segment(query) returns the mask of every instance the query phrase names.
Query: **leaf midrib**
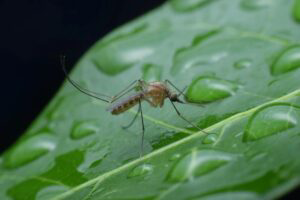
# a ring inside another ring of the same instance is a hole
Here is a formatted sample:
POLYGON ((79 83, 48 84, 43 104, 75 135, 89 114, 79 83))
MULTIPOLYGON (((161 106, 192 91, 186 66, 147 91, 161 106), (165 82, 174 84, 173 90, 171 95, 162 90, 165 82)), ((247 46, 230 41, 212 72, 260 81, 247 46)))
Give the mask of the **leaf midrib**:
MULTIPOLYGON (((60 200, 72 194, 81 189, 91 185, 95 183, 97 185, 107 178, 122 171, 142 162, 145 160, 155 156, 168 150, 179 145, 201 136, 206 133, 199 131, 191 135, 180 140, 165 146, 148 154, 143 157, 130 162, 103 174, 99 175, 99 176, 79 185, 73 188, 68 191, 63 193, 52 199, 50 200, 60 200)), ((234 115, 219 122, 203 130, 206 132, 208 132, 220 127, 224 125, 247 116, 264 106, 271 103, 283 101, 295 96, 300 95, 300 89, 297 89, 292 92, 286 95, 280 97, 271 101, 264 103, 248 110, 234 115)))

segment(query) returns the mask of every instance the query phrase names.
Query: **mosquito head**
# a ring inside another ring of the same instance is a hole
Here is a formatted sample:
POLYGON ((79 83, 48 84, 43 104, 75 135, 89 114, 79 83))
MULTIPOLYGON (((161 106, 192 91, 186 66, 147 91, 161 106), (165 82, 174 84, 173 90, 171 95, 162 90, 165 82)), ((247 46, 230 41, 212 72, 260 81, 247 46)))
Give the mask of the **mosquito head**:
POLYGON ((177 94, 171 94, 170 97, 169 97, 172 102, 185 103, 179 99, 179 95, 177 94))

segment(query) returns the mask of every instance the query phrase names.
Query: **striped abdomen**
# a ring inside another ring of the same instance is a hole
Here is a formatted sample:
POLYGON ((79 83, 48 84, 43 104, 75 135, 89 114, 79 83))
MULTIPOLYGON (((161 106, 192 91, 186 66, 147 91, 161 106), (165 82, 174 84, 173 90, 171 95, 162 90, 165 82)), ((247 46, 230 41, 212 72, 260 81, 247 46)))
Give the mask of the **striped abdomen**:
POLYGON ((144 95, 142 94, 144 93, 140 92, 135 94, 131 96, 130 96, 114 105, 112 105, 112 107, 108 109, 113 115, 117 115, 124 112, 133 107, 140 102, 138 101, 141 100, 142 100, 144 95))

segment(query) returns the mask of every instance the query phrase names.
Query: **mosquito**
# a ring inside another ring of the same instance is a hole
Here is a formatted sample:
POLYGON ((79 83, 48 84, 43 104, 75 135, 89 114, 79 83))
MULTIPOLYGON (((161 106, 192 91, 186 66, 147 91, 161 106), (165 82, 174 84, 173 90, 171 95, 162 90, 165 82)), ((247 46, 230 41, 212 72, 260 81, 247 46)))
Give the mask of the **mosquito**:
POLYGON ((63 71, 69 83, 75 87, 78 90, 86 95, 110 104, 110 106, 107 110, 113 115, 118 115, 125 112, 138 104, 138 110, 133 118, 130 123, 126 126, 122 126, 122 128, 127 129, 134 123, 140 113, 142 128, 141 140, 140 153, 140 158, 143 154, 144 138, 145 129, 143 113, 142 106, 142 102, 145 101, 149 103, 152 107, 157 108, 159 107, 162 108, 166 99, 169 100, 178 116, 192 126, 206 134, 208 134, 200 128, 185 118, 179 111, 175 105, 175 103, 180 103, 184 104, 185 102, 179 99, 181 95, 185 96, 183 93, 186 87, 182 90, 178 89, 170 80, 150 82, 147 82, 141 79, 135 80, 122 90, 114 96, 110 96, 103 94, 91 91, 81 86, 70 77, 66 69, 65 62, 65 57, 62 57, 61 62, 63 71), (136 91, 134 94, 122 99, 121 98, 127 94, 132 91, 136 91), (176 92, 170 89, 172 88, 178 92, 176 92))

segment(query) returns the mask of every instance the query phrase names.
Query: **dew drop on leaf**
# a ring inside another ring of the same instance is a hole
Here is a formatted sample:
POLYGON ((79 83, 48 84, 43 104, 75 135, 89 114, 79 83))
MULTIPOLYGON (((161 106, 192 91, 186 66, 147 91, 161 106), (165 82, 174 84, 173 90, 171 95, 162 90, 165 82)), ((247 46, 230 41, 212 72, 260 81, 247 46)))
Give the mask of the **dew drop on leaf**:
POLYGON ((250 118, 246 127, 243 138, 244 141, 252 141, 278 133, 282 132, 293 127, 295 127, 298 121, 300 110, 288 104, 284 103, 277 103, 275 104, 268 105, 256 111, 250 118))
POLYGON ((144 80, 148 82, 158 81, 161 80, 161 71, 162 67, 157 65, 151 64, 145 64, 142 69, 143 73, 142 77, 143 79, 144 80))
POLYGON ((241 2, 241 6, 243 9, 250 10, 254 10, 264 8, 269 6, 273 3, 272 1, 274 0, 242 0, 241 2))
POLYGON ((173 8, 177 11, 190 11, 198 8, 214 0, 171 0, 171 4, 173 8))
POLYGON ((293 11, 293 15, 294 19, 298 22, 300 22, 300 0, 294 0, 293 11))
POLYGON ((164 39, 170 34, 163 29, 154 31, 145 31, 147 26, 144 27, 137 30, 139 31, 135 30, 130 33, 122 35, 118 37, 107 42, 101 42, 92 49, 93 52, 91 53, 92 59, 97 68, 103 72, 109 75, 115 75, 120 73, 128 69, 137 63, 143 60, 154 53, 161 44, 164 39))
POLYGON ((63 96, 59 96, 61 97, 56 97, 54 101, 52 102, 51 103, 47 109, 46 112, 45 116, 50 120, 52 120, 56 119, 61 115, 60 108, 65 100, 67 98, 63 96))
MULTIPOLYGON (((60 155, 55 158, 55 163, 52 168, 45 172, 41 174, 37 174, 33 177, 29 177, 23 181, 16 184, 11 187, 7 190, 7 194, 15 200, 20 200, 28 199, 35 199, 36 195, 40 192, 44 195, 51 193, 51 190, 56 190, 56 193, 63 192, 63 188, 50 188, 50 191, 45 188, 59 184, 65 186, 65 189, 77 186, 78 185, 87 181, 88 180, 84 177, 84 173, 79 172, 77 168, 84 160, 84 151, 74 150, 73 151, 60 155), (42 192, 44 188, 46 191, 42 192)), ((37 171, 41 171, 38 168, 37 171)))
POLYGON ((220 30, 216 29, 215 29, 198 35, 193 38, 193 40, 192 44, 188 47, 181 48, 177 50, 173 58, 173 65, 171 71, 172 74, 177 74, 181 72, 183 72, 189 69, 194 67, 198 67, 203 65, 207 65, 212 63, 217 62, 228 55, 228 52, 222 51, 217 53, 214 49, 213 51, 215 52, 209 52, 203 51, 202 43, 220 32, 220 30))
POLYGON ((153 166, 150 164, 144 164, 146 163, 143 164, 136 167, 128 174, 128 178, 131 178, 144 175, 149 174, 152 170, 153 172, 153 166))
POLYGON ((11 150, 5 154, 4 161, 4 165, 8 168, 13 168, 21 166, 30 162, 42 156, 48 152, 54 150, 56 146, 56 141, 54 137, 52 135, 43 133, 44 134, 40 134, 30 137, 32 138, 25 139, 16 144, 11 150))
POLYGON ((73 126, 71 133, 71 138, 74 139, 74 140, 83 138, 95 133, 100 129, 96 126, 94 121, 83 121, 81 122, 76 122, 73 126))
POLYGON ((169 160, 172 161, 179 159, 181 156, 181 154, 177 153, 175 153, 175 154, 171 156, 169 160))
POLYGON ((234 68, 237 69, 242 69, 249 68, 251 66, 252 62, 250 59, 243 59, 236 61, 234 64, 234 68))
POLYGON ((279 56, 275 59, 275 61, 271 66, 271 73, 274 75, 280 75, 286 73, 290 71, 295 70, 300 67, 300 46, 292 46, 294 47, 290 47, 281 52, 279 56))
POLYGON ((230 81, 224 80, 218 78, 212 77, 205 77, 201 76, 194 80, 190 86, 188 88, 186 96, 188 102, 199 103, 207 103, 215 101, 226 98, 233 95, 238 88, 237 84, 230 81))
POLYGON ((218 137, 218 135, 213 133, 210 134, 209 134, 203 139, 202 143, 205 144, 211 144, 215 143, 218 137))
POLYGON ((194 178, 211 172, 215 170, 233 159, 232 155, 228 153, 212 150, 193 150, 193 151, 185 156, 177 163, 175 165, 172 169, 167 178, 168 181, 183 181, 190 180, 194 178))

